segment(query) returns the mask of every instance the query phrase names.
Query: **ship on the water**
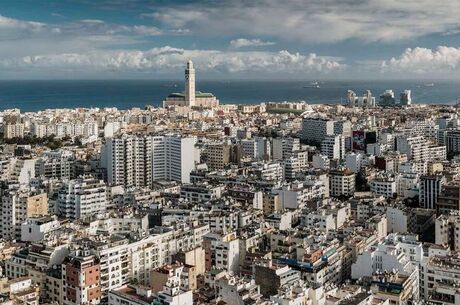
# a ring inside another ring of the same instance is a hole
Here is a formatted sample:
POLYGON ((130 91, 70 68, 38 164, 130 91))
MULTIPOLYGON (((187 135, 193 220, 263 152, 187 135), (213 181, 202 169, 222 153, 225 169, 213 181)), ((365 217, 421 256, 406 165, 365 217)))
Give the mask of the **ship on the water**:
POLYGON ((319 83, 316 81, 312 82, 308 85, 302 87, 304 88, 312 88, 319 89, 320 87, 319 83))

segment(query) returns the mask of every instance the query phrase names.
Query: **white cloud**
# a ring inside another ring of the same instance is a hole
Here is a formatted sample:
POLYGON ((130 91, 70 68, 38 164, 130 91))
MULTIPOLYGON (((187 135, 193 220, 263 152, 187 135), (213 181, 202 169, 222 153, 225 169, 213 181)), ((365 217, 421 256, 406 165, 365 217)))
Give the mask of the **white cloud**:
POLYGON ((291 53, 287 51, 273 52, 228 52, 213 50, 188 50, 166 46, 145 51, 124 50, 120 51, 95 51, 83 53, 74 53, 39 55, 0 61, 0 65, 5 69, 53 70, 58 71, 83 71, 92 70, 96 72, 105 71, 131 72, 135 71, 153 73, 163 73, 170 74, 182 68, 187 59, 192 59, 199 70, 224 73, 235 73, 252 72, 291 73, 301 75, 308 73, 326 73, 342 69, 344 65, 337 59, 319 56, 315 54, 309 54, 291 53))
POLYGON ((406 49, 400 56, 396 58, 394 57, 389 60, 382 62, 381 68, 383 72, 393 72, 416 73, 418 74, 432 72, 437 73, 460 72, 460 48, 442 46, 438 46, 435 50, 419 47, 411 49, 411 48, 406 49))
MULTIPOLYGON (((28 39, 41 40, 50 40, 54 39, 61 40, 80 39, 85 40, 92 36, 99 36, 118 35, 119 37, 126 36, 130 38, 162 35, 164 33, 158 28, 153 26, 137 25, 129 26, 109 23, 96 19, 85 19, 72 22, 68 22, 57 25, 31 21, 20 20, 7 17, 0 15, 0 42, 3 40, 8 40, 8 44, 12 44, 12 40, 23 41, 28 39)), ((5 42, 0 45, 0 50, 5 46, 5 42)), ((36 41, 37 46, 40 43, 36 41)))
POLYGON ((164 33, 158 28, 153 26, 137 25, 125 25, 109 23, 96 19, 87 19, 69 22, 64 22, 57 25, 38 22, 21 20, 5 17, 0 15, 0 58, 9 58, 39 54, 44 55, 74 52, 79 53, 87 52, 92 50, 111 49, 122 46, 141 43, 147 41, 148 37, 161 35, 164 33))
POLYGON ((276 43, 268 41, 263 41, 259 39, 253 39, 239 38, 230 41, 230 46, 234 48, 253 47, 268 46, 273 45, 276 43))
POLYGON ((445 33, 459 30, 458 17, 460 13, 460 6, 457 0, 444 0, 440 3, 432 0, 351 0, 338 1, 334 0, 288 0, 284 1, 274 0, 223 0, 211 5, 206 1, 196 3, 159 8, 157 12, 143 15, 157 20, 168 26, 175 28, 188 28, 193 33, 199 35, 238 35, 267 36, 306 42, 335 42, 350 39, 358 39, 366 41, 392 41, 410 39, 434 33, 445 33))
POLYGON ((51 34, 56 33, 60 30, 55 27, 49 26, 45 23, 29 21, 18 20, 0 15, 0 40, 6 40, 17 39, 31 36, 35 36, 45 34, 51 34))
POLYGON ((44 28, 46 26, 44 23, 28 21, 17 20, 0 15, 0 27, 1 31, 11 29, 20 30, 24 30, 37 31, 44 28))

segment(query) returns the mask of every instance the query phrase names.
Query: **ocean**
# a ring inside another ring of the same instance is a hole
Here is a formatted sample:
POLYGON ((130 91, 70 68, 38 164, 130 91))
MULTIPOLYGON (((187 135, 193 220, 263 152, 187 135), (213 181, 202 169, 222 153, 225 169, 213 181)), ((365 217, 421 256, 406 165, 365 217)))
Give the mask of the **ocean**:
MULTIPOLYGON (((170 92, 183 92, 183 81, 149 80, 61 80, 57 81, 45 80, 33 80, 21 81, 0 81, 0 110, 18 108, 25 112, 54 108, 99 107, 116 107, 120 109, 126 109, 148 105, 161 105, 163 100, 170 92)), ((197 90, 214 93, 222 103, 251 104, 270 101, 275 102, 304 100, 309 103, 340 103, 345 99, 347 90, 351 89, 359 95, 366 89, 370 89, 374 96, 379 96, 385 89, 392 89, 398 98, 400 92, 406 89, 412 90, 412 97, 413 103, 429 104, 451 104, 460 100, 460 81, 437 81, 433 82, 419 81, 331 81, 319 82, 320 88, 305 88, 310 85, 310 81, 264 81, 260 80, 202 81, 197 81, 197 90)))

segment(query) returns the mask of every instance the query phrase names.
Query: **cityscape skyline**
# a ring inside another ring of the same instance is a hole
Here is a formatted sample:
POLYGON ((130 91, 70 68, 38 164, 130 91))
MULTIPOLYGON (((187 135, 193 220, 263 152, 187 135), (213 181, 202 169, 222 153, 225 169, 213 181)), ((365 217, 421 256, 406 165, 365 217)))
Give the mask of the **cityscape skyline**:
POLYGON ((0 9, 0 305, 460 305, 460 4, 455 0, 177 0, 3 0, 0 9))
POLYGON ((221 1, 217 3, 205 1, 96 1, 53 1, 39 2, 23 0, 0 2, 0 42, 0 79, 91 79, 130 78, 179 79, 182 63, 191 58, 205 77, 215 79, 240 78, 299 79, 303 78, 326 79, 388 79, 392 78, 423 79, 429 77, 433 79, 459 79, 460 53, 460 33, 457 18, 460 8, 454 1, 444 1, 442 6, 430 1, 407 1, 400 3, 391 0, 381 1, 349 1, 345 4, 337 1, 292 0, 281 3, 272 0, 246 1, 221 1))

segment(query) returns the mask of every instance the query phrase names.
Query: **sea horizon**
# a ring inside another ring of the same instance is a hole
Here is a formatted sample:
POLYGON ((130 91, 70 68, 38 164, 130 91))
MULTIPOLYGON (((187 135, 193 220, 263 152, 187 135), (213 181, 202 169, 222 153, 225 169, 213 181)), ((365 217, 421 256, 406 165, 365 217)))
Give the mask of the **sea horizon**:
MULTIPOLYGON (((447 80, 443 79, 433 80, 424 79, 402 80, 318 80, 313 79, 299 80, 285 80, 261 79, 241 80, 227 79, 209 80, 203 79, 197 81, 197 90, 212 93, 219 99, 221 104, 257 104, 263 102, 303 101, 312 104, 336 104, 344 102, 347 90, 353 90, 358 95, 362 95, 363 91, 369 89, 377 100, 381 93, 388 89, 393 90, 397 99, 403 90, 408 89, 412 91, 412 99, 414 104, 454 104, 460 99, 460 80, 447 80), (309 84, 314 81, 319 82, 319 88, 310 88, 309 84)), ((18 108, 25 112, 42 110, 54 108, 68 108, 115 107, 119 109, 130 109, 134 107, 142 108, 148 105, 161 106, 164 98, 170 93, 183 91, 184 85, 182 79, 99 79, 63 80, 34 80, 0 80, 0 110, 18 108)))

